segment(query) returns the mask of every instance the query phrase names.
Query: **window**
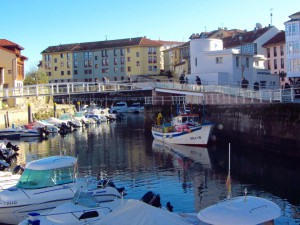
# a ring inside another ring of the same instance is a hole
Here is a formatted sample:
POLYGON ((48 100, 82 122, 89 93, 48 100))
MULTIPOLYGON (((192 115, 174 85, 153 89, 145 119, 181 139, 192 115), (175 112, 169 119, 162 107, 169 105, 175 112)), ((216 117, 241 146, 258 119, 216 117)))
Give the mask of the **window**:
POLYGON ((222 64, 223 62, 223 57, 216 57, 216 64, 222 64))
POLYGON ((107 57, 108 56, 107 51, 108 50, 102 50, 102 57, 107 57))
POLYGON ((238 66, 239 68, 239 63, 240 61, 238 56, 236 56, 235 58, 236 64, 235 62, 237 68, 238 66))
POLYGON ((95 64, 95 69, 98 69, 98 64, 95 64))
POLYGON ((155 71, 157 71, 157 66, 153 66, 153 71, 157 72, 155 71))
POLYGON ((84 67, 92 67, 92 60, 85 60, 84 63, 84 67))
POLYGON ((114 58, 114 65, 117 65, 117 58, 114 58))
POLYGON ((64 71, 61 71, 61 75, 63 76, 64 75, 64 71))
POLYGON ((78 62, 76 61, 74 61, 74 68, 77 68, 78 66, 78 62))
POLYGON ((124 57, 121 57, 121 65, 124 65, 124 57))
POLYGON ((118 72, 118 68, 116 67, 114 67, 114 73, 117 73, 118 72))
POLYGON ((84 59, 91 59, 92 57, 92 52, 84 52, 84 59))
POLYGON ((121 72, 124 72, 124 67, 122 67, 120 68, 121 72))
POLYGON ((130 62, 131 61, 130 57, 127 57, 127 62, 130 62))
POLYGON ((274 69, 277 69, 277 59, 274 59, 274 69))
POLYGON ((138 52, 136 52, 136 57, 140 57, 140 53, 138 52))
POLYGON ((67 60, 70 60, 71 56, 71 53, 67 53, 67 60))
POLYGON ((140 62, 138 60, 136 63, 136 66, 140 66, 140 62))
POLYGON ((281 58, 281 69, 284 69, 284 58, 281 58))
POLYGON ((69 69, 67 72, 67 75, 71 75, 71 73, 69 69))
POLYGON ((117 56, 117 49, 114 49, 114 56, 117 56))
POLYGON ((195 59, 195 65, 197 68, 197 56, 195 59))
POLYGON ((65 66, 64 65, 64 62, 61 62, 61 67, 65 66))
POLYGON ((57 58, 54 58, 54 63, 57 63, 57 58))
POLYGON ((249 57, 246 57, 246 68, 249 68, 249 57))
POLYGON ((127 69, 128 72, 131 72, 131 68, 130 65, 127 69))
POLYGON ((74 75, 77 75, 78 73, 78 71, 76 70, 74 70, 74 75))
POLYGON ((84 70, 84 74, 88 74, 88 70, 84 70))
POLYGON ((284 54, 284 49, 282 45, 280 47, 280 55, 283 56, 284 54))
POLYGON ((88 71, 89 74, 92 74, 92 70, 90 68, 88 71))
POLYGON ((124 49, 120 49, 120 55, 123 56, 124 54, 124 49))
POLYGON ((95 56, 95 60, 98 60, 98 56, 95 56))
POLYGON ((270 58, 270 48, 267 48, 267 57, 270 58))
POLYGON ((155 56, 153 56, 153 63, 157 63, 157 57, 155 56))
POLYGON ((74 60, 77 59, 77 53, 73 53, 73 58, 74 60))
POLYGON ((267 63, 267 68, 270 69, 271 68, 270 64, 270 60, 268 60, 267 63))
POLYGON ((69 61, 67 61, 67 68, 70 68, 72 66, 70 64, 72 63, 69 61))
POLYGON ((274 52, 273 53, 275 58, 277 55, 277 48, 275 47, 273 47, 273 50, 274 52))
POLYGON ((148 71, 152 71, 152 66, 148 66, 148 71))
POLYGON ((130 48, 127 48, 127 53, 130 53, 130 48))
POLYGON ((64 54, 62 53, 60 54, 61 58, 64 58, 64 54))
POLYGON ((58 70, 57 66, 55 66, 54 69, 56 72, 58 70))
POLYGON ((148 56, 148 63, 152 63, 152 56, 148 56))

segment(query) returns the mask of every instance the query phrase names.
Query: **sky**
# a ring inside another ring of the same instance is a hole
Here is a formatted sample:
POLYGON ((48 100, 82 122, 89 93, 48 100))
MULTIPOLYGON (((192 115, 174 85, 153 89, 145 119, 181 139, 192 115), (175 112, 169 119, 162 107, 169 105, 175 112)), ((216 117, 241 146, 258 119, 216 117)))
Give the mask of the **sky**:
POLYGON ((231 29, 253 30, 256 23, 260 23, 263 27, 270 25, 272 12, 272 25, 284 31, 284 22, 288 21, 290 15, 300 11, 300 0, 252 0, 248 1, 240 0, 150 0, 65 0, 0 0, 0 39, 6 39, 16 43, 24 48, 21 54, 28 58, 25 65, 25 73, 35 68, 38 63, 42 58, 41 52, 50 46, 75 43, 141 37, 145 36, 152 40, 179 41, 189 41, 190 34, 215 30, 222 26, 231 29))

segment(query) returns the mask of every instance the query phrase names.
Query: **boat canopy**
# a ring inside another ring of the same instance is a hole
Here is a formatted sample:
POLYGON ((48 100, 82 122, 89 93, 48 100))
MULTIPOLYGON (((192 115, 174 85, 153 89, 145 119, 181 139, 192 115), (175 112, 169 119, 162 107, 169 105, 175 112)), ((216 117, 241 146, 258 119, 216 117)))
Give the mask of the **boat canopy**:
POLYGON ((281 215, 281 211, 278 205, 266 199, 261 198, 252 196, 242 196, 237 198, 227 199, 216 204, 208 207, 202 210, 198 214, 198 219, 203 222, 208 224, 215 225, 225 225, 240 224, 247 225, 262 224, 266 222, 271 221, 277 218, 281 215))
POLYGON ((46 170, 59 168, 73 166, 75 165, 77 160, 75 157, 69 156, 51 156, 49 157, 44 158, 37 160, 35 160, 31 162, 27 163, 25 169, 38 170, 46 170))

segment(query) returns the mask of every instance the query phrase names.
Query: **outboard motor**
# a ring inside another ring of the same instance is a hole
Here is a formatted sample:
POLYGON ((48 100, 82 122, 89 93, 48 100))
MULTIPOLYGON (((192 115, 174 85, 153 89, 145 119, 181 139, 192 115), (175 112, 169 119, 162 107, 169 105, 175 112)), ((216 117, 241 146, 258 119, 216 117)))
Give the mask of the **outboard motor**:
POLYGON ((142 201, 146 203, 155 207, 160 208, 162 207, 160 199, 160 195, 155 193, 151 191, 150 191, 145 194, 144 195, 141 199, 141 201, 142 201))

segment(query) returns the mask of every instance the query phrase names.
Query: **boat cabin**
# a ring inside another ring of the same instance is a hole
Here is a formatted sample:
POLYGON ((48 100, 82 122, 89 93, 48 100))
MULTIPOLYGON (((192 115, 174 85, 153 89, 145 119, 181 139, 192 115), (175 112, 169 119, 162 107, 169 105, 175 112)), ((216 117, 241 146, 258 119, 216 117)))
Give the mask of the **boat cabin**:
POLYGON ((199 124, 199 119, 198 115, 194 114, 184 114, 177 116, 172 119, 172 125, 175 126, 181 125, 185 124, 190 126, 194 126, 198 124, 199 124))
POLYGON ((36 189, 50 187, 58 185, 66 184, 75 182, 75 176, 74 171, 76 163, 76 158, 68 156, 53 156, 46 158, 42 159, 33 161, 27 164, 24 171, 21 176, 16 186, 17 188, 28 189, 36 189))

